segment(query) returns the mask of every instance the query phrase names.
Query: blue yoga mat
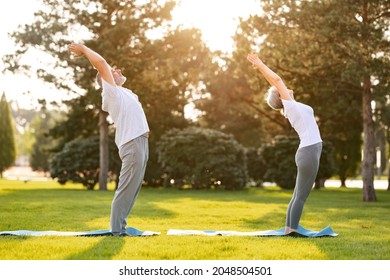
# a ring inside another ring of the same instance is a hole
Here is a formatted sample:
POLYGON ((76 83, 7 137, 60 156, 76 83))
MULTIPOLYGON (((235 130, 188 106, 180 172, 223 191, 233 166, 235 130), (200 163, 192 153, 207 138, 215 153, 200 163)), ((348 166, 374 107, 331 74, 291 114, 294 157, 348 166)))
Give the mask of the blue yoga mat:
MULTIPOLYGON (((0 235, 26 236, 82 236, 86 237, 93 236, 112 236, 110 230, 98 230, 94 231, 74 232, 70 232, 64 231, 66 232, 56 231, 40 231, 20 230, 14 231, 4 231, 0 232, 0 235)), ((129 227, 130 228, 126 228, 126 236, 149 236, 158 235, 161 233, 159 232, 145 231, 141 231, 137 229, 129 227)))
POLYGON ((298 228, 298 232, 294 233, 286 234, 284 232, 285 229, 283 228, 276 230, 270 230, 251 232, 229 231, 204 230, 184 230, 170 229, 167 233, 167 235, 175 235, 179 236, 190 235, 215 236, 255 236, 259 237, 276 236, 282 236, 305 237, 323 237, 327 236, 334 237, 339 235, 333 232, 330 226, 325 228, 320 231, 316 231, 308 230, 299 225, 298 228))

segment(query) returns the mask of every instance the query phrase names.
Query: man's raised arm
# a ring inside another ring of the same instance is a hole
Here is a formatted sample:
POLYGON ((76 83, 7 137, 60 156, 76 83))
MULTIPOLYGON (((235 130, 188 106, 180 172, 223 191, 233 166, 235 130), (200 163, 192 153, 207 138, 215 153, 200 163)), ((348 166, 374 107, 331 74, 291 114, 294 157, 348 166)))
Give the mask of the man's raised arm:
POLYGON ((97 70, 105 81, 112 85, 116 85, 112 74, 111 67, 107 62, 101 55, 89 48, 82 44, 72 43, 68 45, 68 50, 73 53, 76 57, 85 56, 90 62, 97 70))

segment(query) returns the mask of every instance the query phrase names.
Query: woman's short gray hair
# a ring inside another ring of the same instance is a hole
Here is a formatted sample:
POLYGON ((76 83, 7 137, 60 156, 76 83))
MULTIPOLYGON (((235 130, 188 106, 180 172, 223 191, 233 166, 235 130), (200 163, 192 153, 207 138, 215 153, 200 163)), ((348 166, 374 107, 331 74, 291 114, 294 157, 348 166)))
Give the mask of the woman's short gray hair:
POLYGON ((99 86, 102 87, 102 78, 99 72, 98 72, 96 76, 96 81, 99 86))
POLYGON ((272 87, 270 87, 265 96, 265 99, 267 103, 272 109, 277 110, 283 109, 283 104, 278 91, 273 85, 272 87))

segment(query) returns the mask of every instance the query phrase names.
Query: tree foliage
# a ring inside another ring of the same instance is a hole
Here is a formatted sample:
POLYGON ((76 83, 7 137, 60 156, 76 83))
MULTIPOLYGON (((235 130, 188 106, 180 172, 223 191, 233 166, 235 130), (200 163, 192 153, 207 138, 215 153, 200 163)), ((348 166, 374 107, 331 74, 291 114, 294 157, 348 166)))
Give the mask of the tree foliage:
MULTIPOLYGON (((262 157, 256 158, 256 149, 271 141, 278 135, 288 135, 294 132, 287 120, 264 105, 263 96, 269 85, 244 59, 249 52, 259 52, 263 60, 282 77, 288 86, 294 90, 296 99, 313 107, 317 118, 323 140, 332 144, 337 167, 337 173, 343 182, 347 176, 357 175, 360 165, 362 142, 364 147, 363 178, 363 200, 376 200, 373 184, 374 152, 374 128, 388 130, 390 55, 390 46, 387 34, 389 30, 390 4, 383 0, 338 1, 334 0, 301 1, 289 0, 265 0, 261 2, 264 13, 242 21, 235 37, 236 49, 231 56, 216 54, 219 65, 212 62, 212 54, 201 39, 201 33, 197 29, 172 28, 170 21, 174 2, 117 0, 85 1, 71 1, 43 0, 44 8, 36 13, 35 23, 22 26, 12 36, 17 44, 16 52, 4 58, 6 70, 14 72, 26 70, 31 73, 34 68, 21 64, 23 55, 34 49, 53 57, 54 66, 39 65, 36 70, 36 76, 69 92, 78 92, 79 96, 67 102, 69 109, 67 119, 58 123, 49 133, 57 142, 53 151, 61 152, 70 141, 100 135, 102 139, 114 134, 112 123, 102 121, 100 90, 96 88, 94 79, 96 72, 86 59, 71 59, 66 49, 67 44, 76 38, 103 55, 110 64, 119 66, 127 77, 126 86, 138 94, 146 113, 151 130, 150 145, 150 156, 145 178, 149 184, 161 185, 163 171, 156 152, 160 137, 173 128, 182 130, 192 123, 184 118, 184 109, 193 96, 202 96, 195 104, 203 113, 198 123, 201 127, 214 129, 233 135, 236 140, 249 149, 248 156, 250 162, 262 161, 262 157), (378 104, 374 109, 371 105, 373 100, 378 104), (158 38, 150 35, 158 33, 162 34, 158 38)), ((248 171, 251 178, 260 181, 264 170, 250 166, 248 171)), ((100 156, 108 158, 107 153, 100 156)))
MULTIPOLYGON (((56 178, 60 184, 64 184, 69 181, 83 184, 88 190, 92 190, 98 181, 99 179, 99 137, 95 136, 89 138, 73 140, 65 145, 61 152, 57 153, 52 157, 50 165, 50 171, 52 179, 56 178)), ((116 176, 119 174, 120 162, 115 155, 117 155, 117 149, 112 138, 109 145, 111 154, 109 172, 116 176)))
MULTIPOLYGON (((373 186, 374 152, 374 127, 371 103, 376 88, 385 86, 388 79, 384 69, 388 69, 390 45, 386 33, 389 29, 390 6, 388 1, 379 0, 371 1, 321 1, 294 1, 270 0, 261 2, 264 13, 250 18, 242 23, 236 35, 237 50, 232 59, 243 58, 246 52, 259 52, 265 63, 282 76, 288 87, 294 89, 296 99, 314 107, 319 119, 320 128, 325 140, 332 141, 339 159, 348 156, 343 146, 350 141, 354 141, 354 154, 359 154, 358 148, 360 140, 355 136, 359 134, 359 129, 363 130, 364 155, 363 160, 363 200, 368 201, 377 200, 373 186)), ((259 86, 257 78, 249 76, 251 88, 256 92, 263 91, 263 86, 259 86)), ((237 71, 238 75, 244 77, 251 67, 243 64, 237 71)), ((356 162, 350 162, 350 170, 355 169, 356 162)))
POLYGON ((261 16, 254 16, 242 22, 235 38, 237 47, 231 58, 225 57, 225 65, 215 72, 208 88, 210 94, 197 102, 198 108, 204 111, 200 124, 234 134, 236 138, 247 147, 259 147, 264 143, 270 142, 277 135, 287 135, 293 132, 288 120, 284 118, 277 112, 269 108, 264 101, 264 94, 269 86, 268 82, 248 64, 245 58, 248 52, 259 52, 262 59, 283 78, 288 86, 294 89, 296 100, 309 104, 314 108, 323 139, 333 143, 335 157, 338 162, 338 175, 342 180, 347 176, 357 175, 360 159, 362 123, 361 97, 356 89, 360 87, 360 81, 352 75, 347 82, 342 79, 350 69, 337 61, 333 66, 334 54, 330 51, 322 51, 320 47, 331 48, 332 41, 319 42, 315 35, 301 31, 315 19, 311 18, 322 13, 321 9, 309 17, 300 19, 300 24, 294 23, 299 14, 296 10, 277 8, 284 5, 294 5, 289 2, 275 1, 271 3, 264 1, 264 9, 268 12, 261 16))
MULTIPOLYGON (((207 87, 207 92, 199 99, 195 103, 197 108, 203 112, 199 120, 201 126, 219 130, 226 133, 231 134, 241 143, 247 147, 258 147, 263 143, 270 141, 275 136, 284 133, 289 130, 289 125, 288 121, 281 118, 278 112, 270 110, 264 104, 263 95, 258 94, 260 89, 258 85, 254 91, 250 74, 255 70, 248 67, 245 55, 238 48, 232 57, 222 57, 224 61, 225 65, 210 73, 209 83, 207 87)), ((265 83, 262 88, 263 92, 266 92, 265 83)), ((259 78, 255 81, 259 84, 259 78)))
POLYGON ((10 103, 11 112, 14 122, 15 126, 15 136, 16 156, 23 156, 27 157, 31 155, 32 147, 34 143, 34 137, 33 132, 31 126, 33 119, 35 119, 38 113, 35 109, 27 109, 19 107, 18 101, 14 101, 10 103))
POLYGON ((3 93, 0 100, 0 178, 2 178, 3 172, 9 167, 13 165, 16 157, 15 141, 14 136, 14 128, 13 121, 8 103, 5 96, 5 93, 3 93))
POLYGON ((47 172, 50 170, 49 161, 52 153, 52 149, 55 145, 55 141, 50 137, 48 133, 50 129, 54 124, 58 117, 58 113, 47 109, 45 100, 38 100, 41 105, 40 110, 32 121, 30 129, 35 139, 34 143, 32 147, 30 158, 30 165, 33 170, 38 171, 47 172))
MULTIPOLYGON (((264 144, 259 151, 260 156, 267 166, 264 176, 264 180, 275 183, 282 188, 289 189, 293 189, 295 185, 297 170, 295 160, 295 156, 299 143, 299 138, 295 136, 286 136, 282 135, 277 137, 270 143, 264 144)), ((315 182, 324 181, 335 174, 335 164, 333 156, 333 148, 331 143, 323 142, 323 146, 318 173, 315 182)))
POLYGON ((337 174, 337 168, 333 144, 329 141, 324 141, 322 144, 322 150, 319 167, 318 173, 315 182, 315 187, 319 189, 325 187, 325 181, 331 177, 337 174))
POLYGON ((263 145, 260 149, 260 153, 263 159, 267 164, 267 168, 264 176, 264 180, 268 182, 275 182, 279 187, 286 189, 293 189, 295 185, 296 175, 297 171, 295 161, 295 155, 297 148, 299 145, 299 138, 295 137, 280 136, 276 136, 274 141, 263 145))
POLYGON ((264 176, 267 171, 268 167, 268 166, 260 152, 259 148, 250 147, 252 148, 246 148, 246 155, 247 163, 248 175, 249 179, 256 183, 256 185, 260 186, 264 181, 265 183, 265 178, 264 176))
POLYGON ((244 148, 230 135, 214 130, 190 127, 183 130, 173 129, 164 134, 158 144, 158 158, 168 177, 191 185, 194 189, 216 187, 224 187, 227 189, 240 189, 246 186, 247 178, 247 174, 245 154, 244 148))
MULTIPOLYGON (((188 121, 184 118, 184 109, 192 90, 197 88, 201 75, 211 64, 209 51, 201 39, 201 33, 195 29, 174 28, 170 25, 171 11, 176 3, 171 1, 163 2, 157 0, 147 1, 114 0, 91 1, 62 1, 60 6, 56 0, 43 0, 45 8, 37 12, 34 24, 23 26, 12 35, 18 45, 17 52, 5 58, 7 69, 14 72, 28 67, 20 64, 22 56, 32 47, 54 58, 54 71, 42 65, 37 71, 37 75, 46 81, 54 83, 58 87, 73 93, 77 87, 83 90, 79 97, 66 103, 71 109, 68 119, 60 123, 52 130, 51 135, 58 138, 57 152, 61 151, 66 143, 81 136, 86 137, 99 134, 98 122, 101 128, 101 143, 106 143, 103 137, 107 137, 103 131, 108 131, 112 136, 114 128, 107 129, 107 122, 99 122, 99 118, 101 102, 100 93, 95 84, 96 72, 86 59, 71 59, 66 48, 68 43, 80 37, 84 43, 105 57, 110 64, 118 66, 127 78, 125 86, 131 89, 138 95, 146 113, 151 130, 149 166, 145 178, 150 183, 159 182, 161 174, 154 148, 157 141, 166 130, 177 127, 182 128, 188 125, 188 121), (151 33, 161 32, 161 37, 152 38, 151 33), (61 75, 54 74, 61 70, 61 75)), ((109 157, 103 153, 100 157, 109 157)))

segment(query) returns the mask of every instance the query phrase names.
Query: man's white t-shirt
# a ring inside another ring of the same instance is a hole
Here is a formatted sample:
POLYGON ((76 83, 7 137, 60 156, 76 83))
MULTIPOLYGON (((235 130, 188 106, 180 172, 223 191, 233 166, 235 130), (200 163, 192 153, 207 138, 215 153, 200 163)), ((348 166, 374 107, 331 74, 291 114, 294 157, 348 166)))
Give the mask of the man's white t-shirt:
POLYGON ((124 144, 150 131, 149 129, 146 117, 141 104, 138 99, 138 96, 130 90, 120 86, 115 86, 110 84, 103 79, 102 80, 102 85, 103 89, 102 94, 102 109, 107 112, 108 112, 116 127, 115 142, 118 148, 124 144))
POLYGON ((289 121, 298 134, 300 139, 300 143, 299 148, 311 145, 322 142, 318 126, 315 119, 313 109, 309 106, 294 100, 287 100, 281 99, 284 107, 284 112, 285 116, 289 121))

